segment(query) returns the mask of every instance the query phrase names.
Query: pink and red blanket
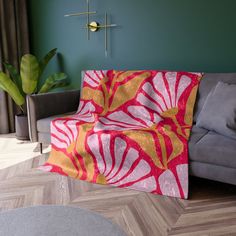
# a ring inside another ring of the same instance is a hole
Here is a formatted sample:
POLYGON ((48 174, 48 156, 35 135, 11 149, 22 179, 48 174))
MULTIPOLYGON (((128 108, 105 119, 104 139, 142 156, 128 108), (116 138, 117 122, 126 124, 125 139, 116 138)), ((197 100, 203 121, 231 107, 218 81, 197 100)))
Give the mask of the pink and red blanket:
POLYGON ((51 124, 51 136, 52 150, 48 162, 40 169, 95 183, 104 184, 150 192, 156 194, 185 198, 188 198, 188 141, 192 125, 194 105, 199 84, 202 76, 197 73, 160 71, 120 71, 111 70, 107 71, 86 71, 84 76, 82 93, 79 108, 76 114, 67 117, 55 119, 51 124))

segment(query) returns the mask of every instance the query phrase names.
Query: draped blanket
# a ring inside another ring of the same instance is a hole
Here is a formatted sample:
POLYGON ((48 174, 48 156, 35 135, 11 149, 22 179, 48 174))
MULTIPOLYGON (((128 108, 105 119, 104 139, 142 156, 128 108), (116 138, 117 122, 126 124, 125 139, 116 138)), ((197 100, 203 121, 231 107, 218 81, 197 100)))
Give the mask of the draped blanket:
POLYGON ((111 70, 107 71, 86 71, 83 80, 83 86, 80 104, 77 113, 71 116, 55 119, 51 124, 51 138, 52 150, 47 163, 40 169, 52 172, 95 183, 134 189, 153 193, 182 198, 188 198, 188 143, 193 117, 193 109, 200 80, 202 76, 197 73, 160 71, 120 71, 111 70))

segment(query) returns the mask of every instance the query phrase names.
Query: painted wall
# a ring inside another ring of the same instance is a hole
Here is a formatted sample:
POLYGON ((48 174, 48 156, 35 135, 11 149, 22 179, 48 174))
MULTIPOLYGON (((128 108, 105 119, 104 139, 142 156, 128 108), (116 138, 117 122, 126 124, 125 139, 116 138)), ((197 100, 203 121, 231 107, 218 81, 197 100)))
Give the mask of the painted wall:
POLYGON ((47 74, 62 68, 70 77, 72 81, 72 87, 78 87, 80 83, 80 72, 84 69, 160 69, 212 72, 236 72, 236 0, 133 0, 91 0, 91 9, 95 9, 99 13, 93 19, 103 23, 103 12, 108 11, 110 20, 120 26, 109 31, 110 43, 110 55, 106 58, 104 54, 104 31, 100 31, 91 35, 91 40, 87 41, 85 28, 86 17, 63 18, 63 14, 86 10, 86 0, 29 0, 29 5, 32 52, 41 57, 51 48, 57 47, 61 55, 50 64, 47 74))

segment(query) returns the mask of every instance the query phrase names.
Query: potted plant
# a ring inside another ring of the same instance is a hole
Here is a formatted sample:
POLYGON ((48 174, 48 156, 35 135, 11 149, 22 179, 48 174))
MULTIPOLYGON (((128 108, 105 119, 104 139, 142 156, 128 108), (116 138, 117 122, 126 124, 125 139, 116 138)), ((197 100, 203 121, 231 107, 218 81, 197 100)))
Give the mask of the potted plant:
POLYGON ((48 77, 42 85, 42 75, 49 61, 53 58, 56 53, 57 49, 55 48, 46 54, 43 59, 39 61, 34 55, 28 54, 24 55, 21 59, 20 68, 20 72, 19 74, 15 67, 8 63, 4 63, 4 65, 8 71, 9 75, 1 71, 0 72, 0 88, 8 93, 19 108, 21 112, 15 116, 16 137, 21 140, 25 140, 29 139, 28 122, 27 116, 26 101, 26 96, 31 94, 44 93, 48 92, 55 88, 62 87, 68 84, 67 77, 66 73, 56 73, 48 77))

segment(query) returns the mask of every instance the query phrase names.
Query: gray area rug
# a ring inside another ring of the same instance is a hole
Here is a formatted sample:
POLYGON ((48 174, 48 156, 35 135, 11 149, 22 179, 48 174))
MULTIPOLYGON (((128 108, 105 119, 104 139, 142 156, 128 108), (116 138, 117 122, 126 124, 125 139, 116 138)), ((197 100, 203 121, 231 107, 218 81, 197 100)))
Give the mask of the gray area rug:
POLYGON ((108 220, 101 216, 90 211, 85 210, 80 208, 73 207, 59 206, 35 206, 37 207, 21 208, 17 209, 6 212, 0 213, 0 236, 125 236, 124 232, 117 226, 112 223, 108 220))

